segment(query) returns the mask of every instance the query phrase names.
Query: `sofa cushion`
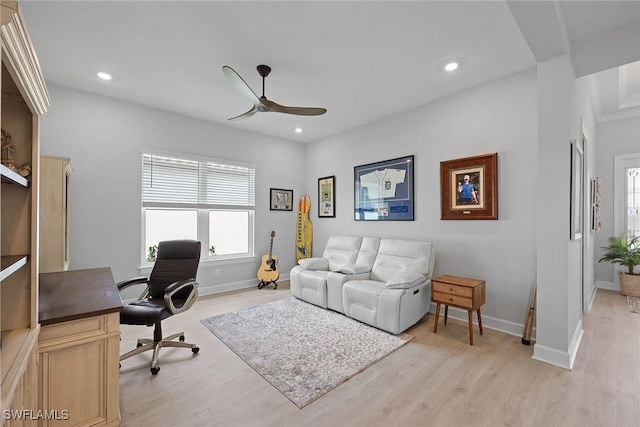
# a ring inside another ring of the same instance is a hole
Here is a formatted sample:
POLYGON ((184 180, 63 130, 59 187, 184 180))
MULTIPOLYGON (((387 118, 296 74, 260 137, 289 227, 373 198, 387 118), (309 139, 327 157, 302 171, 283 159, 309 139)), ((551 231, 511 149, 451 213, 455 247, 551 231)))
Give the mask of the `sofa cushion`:
POLYGON ((307 270, 313 270, 311 271, 322 270, 327 271, 329 267, 329 263, 327 259, 323 258, 303 258, 298 261, 298 264, 303 267, 307 270))
POLYGON ((380 281, 385 283, 397 275, 403 273, 418 273, 430 278, 433 261, 432 253, 433 249, 431 242, 396 239, 381 239, 377 256, 372 269, 371 275, 371 279, 380 281))
POLYGON ((407 289, 418 285, 426 281, 427 277, 423 274, 417 273, 407 272, 409 273, 401 273, 394 276, 385 283, 385 288, 403 289, 407 289))
POLYGON ((339 271, 341 267, 347 264, 352 264, 356 263, 357 256, 361 246, 362 238, 357 236, 330 236, 323 254, 322 258, 328 260, 328 269, 335 272, 339 271))

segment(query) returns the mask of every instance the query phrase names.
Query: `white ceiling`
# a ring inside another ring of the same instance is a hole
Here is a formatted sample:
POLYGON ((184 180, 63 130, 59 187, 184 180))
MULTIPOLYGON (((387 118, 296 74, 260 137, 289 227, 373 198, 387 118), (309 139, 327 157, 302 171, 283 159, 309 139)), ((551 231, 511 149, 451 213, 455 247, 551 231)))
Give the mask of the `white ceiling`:
MULTIPOLYGON (((513 4, 525 2, 485 1, 343 1, 197 1, 115 1, 95 2, 25 1, 21 6, 47 82, 82 90, 238 128, 300 142, 313 141, 394 114, 536 65, 530 30, 523 36, 523 18, 514 19, 513 4), (246 112, 252 105, 249 99, 238 93, 224 76, 220 68, 227 64, 236 70, 259 96, 262 92, 261 79, 255 67, 263 63, 273 68, 266 82, 266 97, 283 105, 325 107, 328 111, 324 116, 304 117, 265 112, 243 121, 230 122, 226 119, 246 112), (458 71, 446 73, 442 67, 452 60, 461 63, 458 71), (100 69, 114 75, 110 82, 100 81, 95 75, 100 69), (297 127, 304 129, 300 135, 292 131, 297 127)), ((560 3, 568 42, 580 43, 640 23, 640 1, 570 1, 560 3)), ((544 44, 545 22, 531 26, 544 44)), ((601 96, 607 93, 606 84, 595 83, 601 96)))

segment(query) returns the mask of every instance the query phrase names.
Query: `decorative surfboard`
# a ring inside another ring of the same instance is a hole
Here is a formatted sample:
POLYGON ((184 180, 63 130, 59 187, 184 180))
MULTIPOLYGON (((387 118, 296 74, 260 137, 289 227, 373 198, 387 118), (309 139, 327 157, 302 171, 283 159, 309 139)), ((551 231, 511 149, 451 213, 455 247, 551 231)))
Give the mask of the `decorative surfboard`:
POLYGON ((296 261, 305 258, 310 258, 312 255, 312 249, 313 229, 312 224, 309 218, 309 214, 311 206, 311 202, 308 196, 302 196, 299 203, 296 226, 296 261))

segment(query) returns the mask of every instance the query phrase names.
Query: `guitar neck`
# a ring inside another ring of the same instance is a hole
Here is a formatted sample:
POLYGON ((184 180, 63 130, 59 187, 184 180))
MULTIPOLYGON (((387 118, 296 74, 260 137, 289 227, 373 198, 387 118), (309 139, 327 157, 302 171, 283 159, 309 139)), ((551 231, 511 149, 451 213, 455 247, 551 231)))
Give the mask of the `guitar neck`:
POLYGON ((273 241, 273 237, 271 237, 270 247, 269 251, 269 255, 268 258, 270 262, 272 259, 272 253, 273 241))

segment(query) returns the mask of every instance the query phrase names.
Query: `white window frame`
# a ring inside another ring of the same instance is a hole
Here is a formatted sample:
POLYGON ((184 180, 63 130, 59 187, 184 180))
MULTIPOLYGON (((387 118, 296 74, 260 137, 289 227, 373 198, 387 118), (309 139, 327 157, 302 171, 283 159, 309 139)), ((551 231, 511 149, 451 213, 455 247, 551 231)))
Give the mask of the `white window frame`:
MULTIPOLYGON (((208 206, 204 207, 196 206, 143 206, 142 201, 142 172, 141 175, 141 246, 140 256, 141 262, 140 269, 152 268, 153 262, 147 261, 146 234, 146 209, 161 210, 197 210, 197 238, 201 243, 201 264, 230 264, 253 261, 255 260, 254 240, 255 228, 255 200, 253 206, 234 207, 208 206), (209 211, 248 211, 248 243, 248 252, 244 253, 225 255, 209 255, 209 211)), ((156 155, 179 159, 215 163, 224 165, 245 167, 253 169, 255 176, 255 168, 254 164, 198 156, 140 148, 141 158, 145 155, 156 155)), ((254 175, 254 192, 255 190, 255 177, 254 175)))

